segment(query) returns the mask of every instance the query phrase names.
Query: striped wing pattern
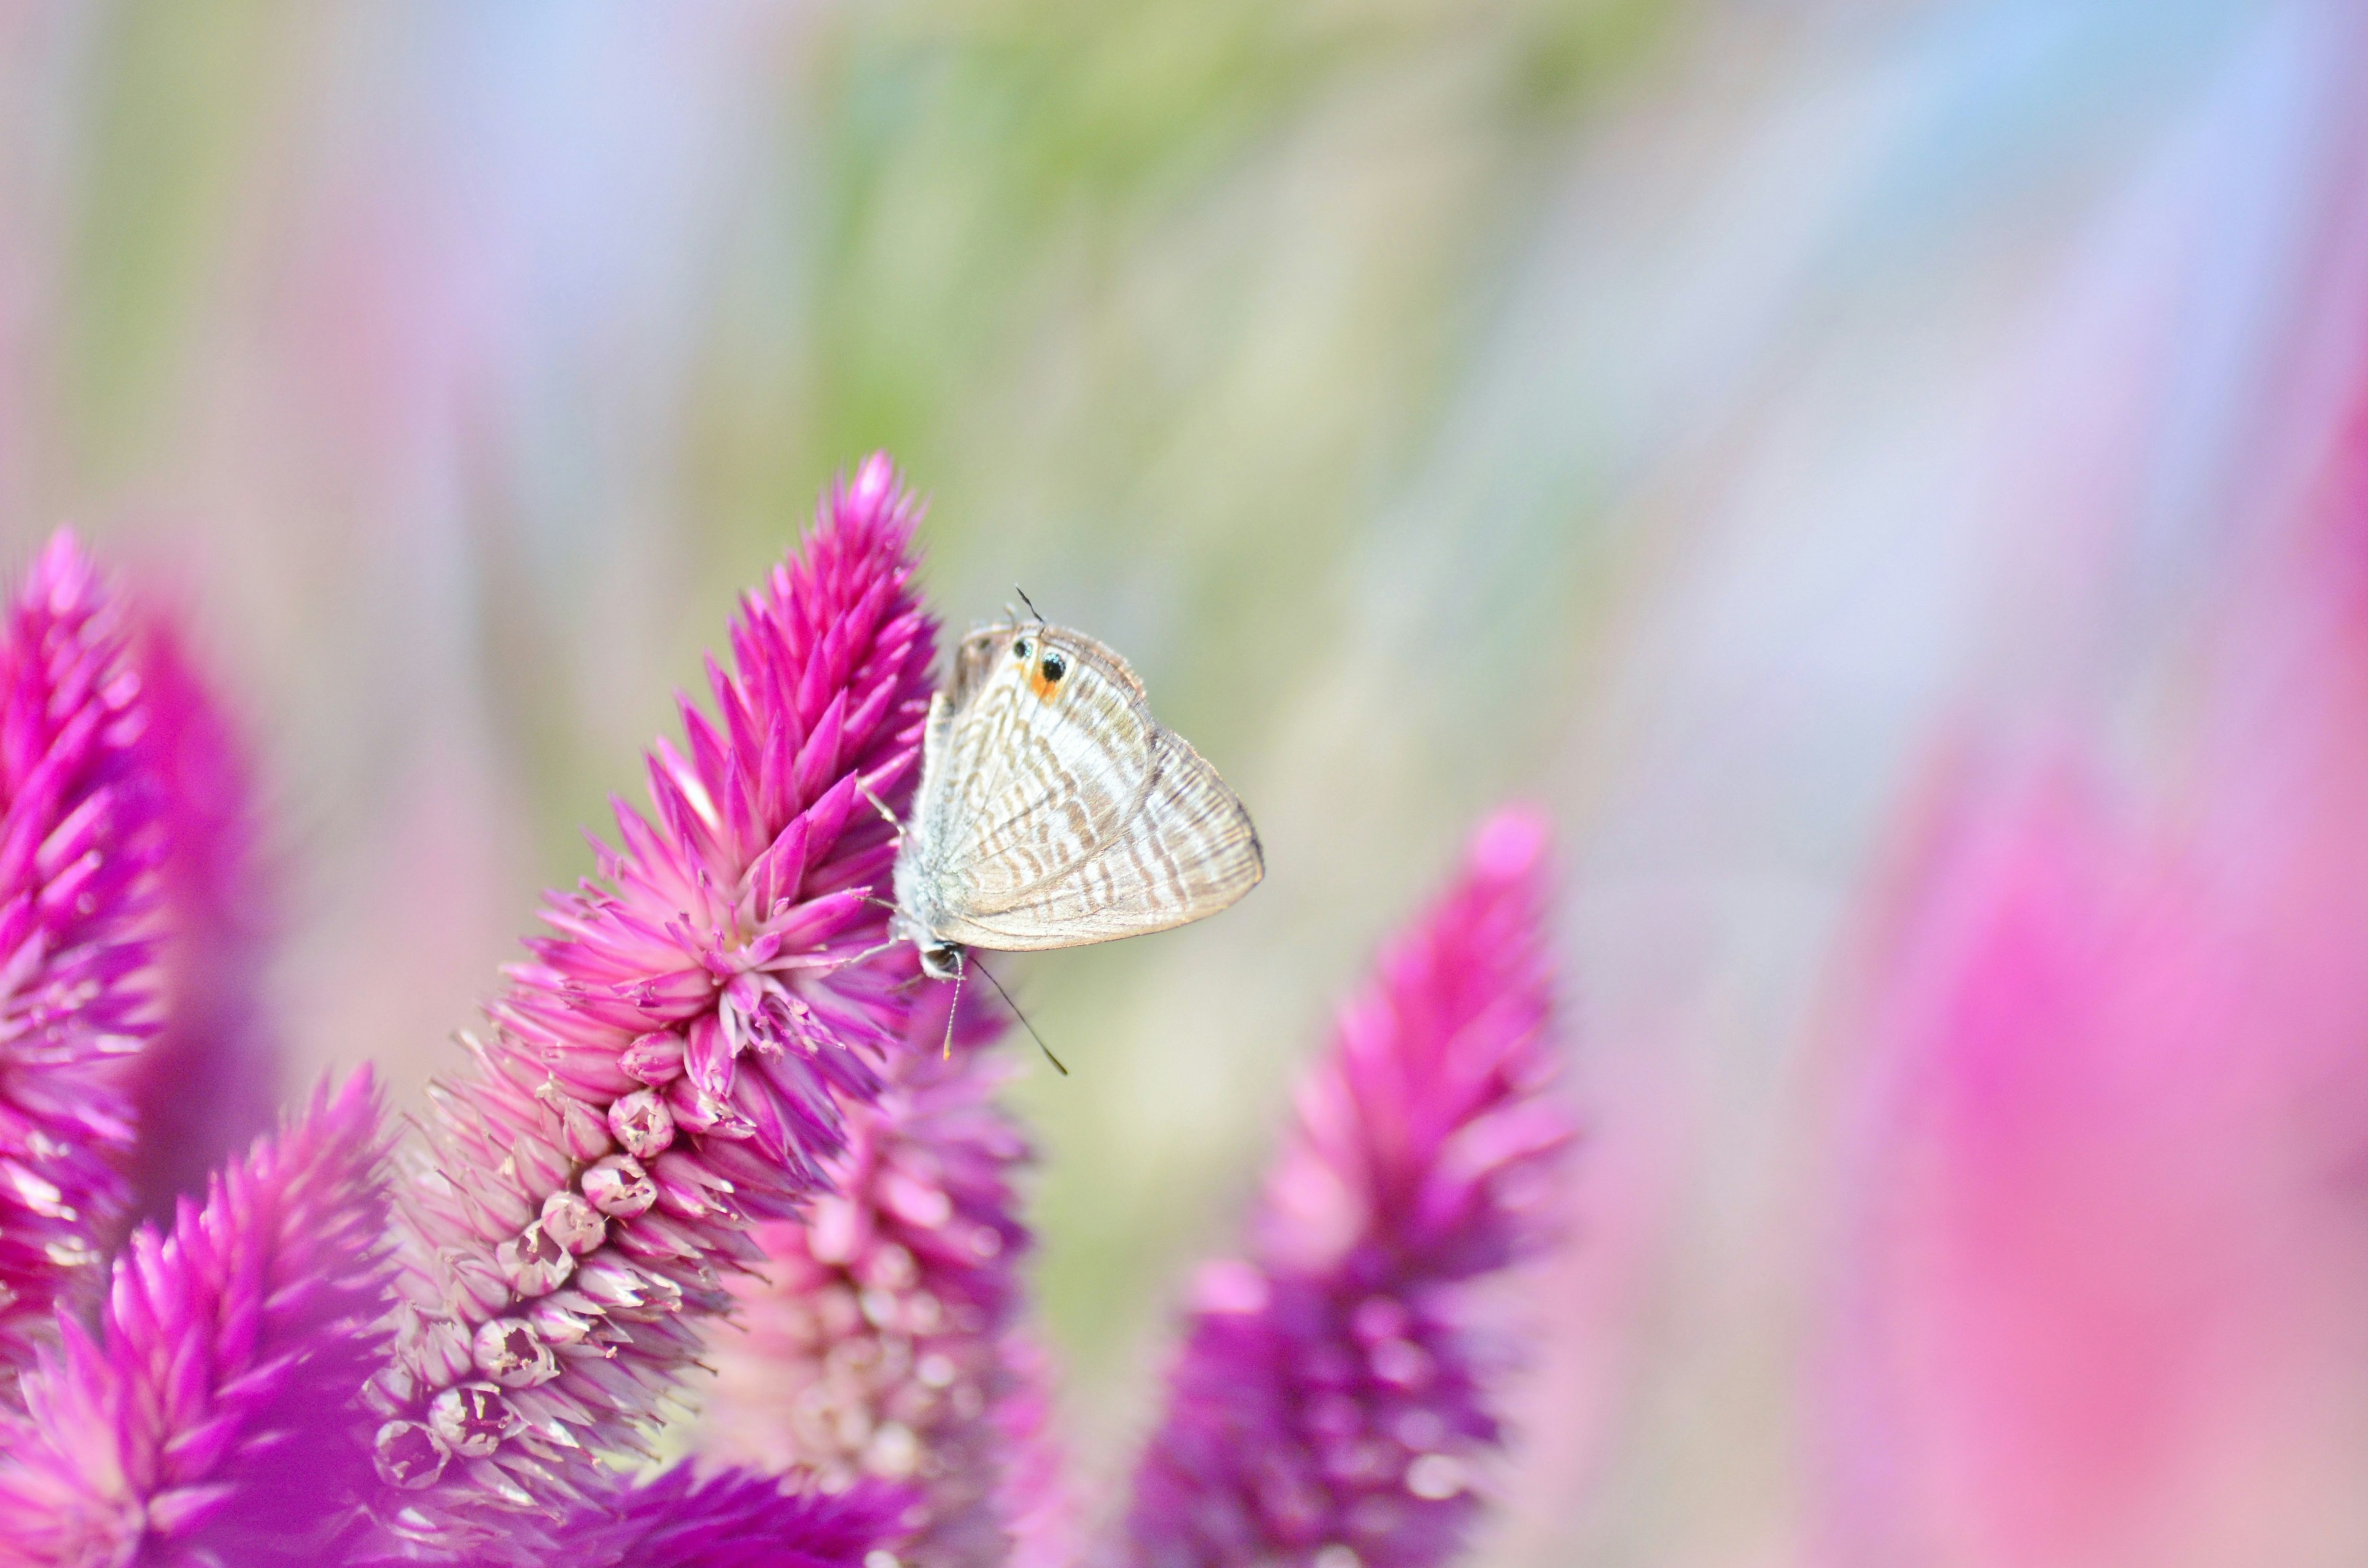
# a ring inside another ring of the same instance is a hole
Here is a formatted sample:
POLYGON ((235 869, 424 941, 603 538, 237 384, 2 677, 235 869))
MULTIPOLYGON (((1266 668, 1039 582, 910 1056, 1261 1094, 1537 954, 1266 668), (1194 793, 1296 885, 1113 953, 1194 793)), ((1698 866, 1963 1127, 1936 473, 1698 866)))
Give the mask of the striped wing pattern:
POLYGON ((1004 951, 1076 946, 1165 929, 1212 914, 1235 902, 1263 876, 1261 849, 1247 812, 1212 767, 1184 741, 1152 720, 1140 683, 1116 653, 1075 631, 1035 625, 993 627, 968 636, 958 652, 953 684, 933 705, 916 812, 898 879, 899 902, 935 940, 1004 951))

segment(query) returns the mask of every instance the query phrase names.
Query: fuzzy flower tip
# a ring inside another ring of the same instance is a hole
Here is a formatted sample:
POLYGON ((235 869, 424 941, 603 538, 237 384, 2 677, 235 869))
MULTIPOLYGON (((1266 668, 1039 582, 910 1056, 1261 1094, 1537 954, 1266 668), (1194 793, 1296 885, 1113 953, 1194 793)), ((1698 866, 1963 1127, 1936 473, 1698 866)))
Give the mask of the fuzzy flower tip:
POLYGON ((270 1127, 279 1103, 277 1051, 258 990, 269 938, 268 899, 256 855, 249 766, 244 746, 194 665, 177 625, 153 609, 142 617, 134 653, 150 716, 145 750, 165 833, 161 868, 163 1011, 159 1034, 137 1057, 131 1081, 139 1135, 130 1168, 135 1217, 164 1221, 179 1195, 202 1192, 208 1173, 270 1127))
POLYGON ((1139 1468, 1127 1529, 1132 1560, 1149 1568, 1260 1562, 1411 1568, 1447 1561, 1478 1512, 1474 1485, 1501 1437, 1483 1383, 1485 1350, 1463 1288, 1531 1252, 1548 1238, 1557 1154, 1574 1136, 1569 1118, 1547 1092, 1554 1074, 1552 972, 1542 928, 1548 897, 1546 829, 1533 814, 1508 811, 1481 828, 1458 884, 1383 960, 1372 990, 1344 1011, 1333 1050, 1301 1087, 1297 1131, 1276 1167, 1254 1230, 1253 1257, 1206 1270, 1187 1341, 1171 1373, 1169 1411, 1139 1468))
POLYGON ((92 1270, 127 1201, 122 1165, 135 1125, 124 1062, 155 1029, 153 922, 160 830, 154 796, 140 761, 147 709, 126 648, 122 607, 70 534, 59 533, 36 562, 0 631, 0 1379, 22 1364, 72 1278, 92 1270))
POLYGON ((1073 1568, 1083 1560, 1085 1540, 1082 1502, 1068 1482, 1068 1455, 1057 1434, 1055 1367, 1050 1353, 1024 1327, 1012 1330, 1003 1339, 1000 1355, 1012 1384, 998 1404, 996 1427, 1001 1446, 1002 1472, 996 1494, 999 1519, 1011 1545, 1007 1568, 1073 1568))
POLYGON ((824 1185, 823 1163, 842 1146, 839 1104, 869 1102, 880 1086, 871 1063, 903 1035, 912 1006, 910 949, 883 947, 886 915, 871 894, 893 864, 894 835, 872 801, 894 809, 909 796, 931 685, 935 631, 911 588, 914 504, 878 456, 829 494, 804 545, 744 603, 731 631, 734 672, 709 664, 715 718, 683 700, 684 751, 660 741, 649 758, 650 816, 616 802, 621 849, 598 846, 599 880, 546 903, 552 936, 529 943, 461 1079, 438 1088, 428 1146, 398 1185, 404 1298, 393 1358, 369 1390, 377 1413, 381 1517, 399 1534, 431 1542, 461 1540, 484 1506, 554 1507, 601 1484, 594 1456, 635 1446, 702 1342, 700 1319, 727 1306, 724 1278, 757 1255, 747 1227, 784 1217, 824 1185))
MULTIPOLYGON (((786 1487, 780 1478, 734 1469, 702 1474, 687 1464, 675 1466, 642 1485, 620 1486, 579 1505, 565 1518, 541 1534, 544 1560, 578 1568, 861 1568, 899 1529, 912 1498, 901 1489, 868 1484, 829 1496, 786 1487)), ((506 1568, 515 1554, 500 1551, 495 1555, 436 1559, 436 1568, 506 1568)), ((346 1559, 348 1568, 410 1568, 416 1560, 407 1558, 346 1559)))
POLYGON ((1016 1219, 1012 1173, 1031 1153, 1024 1136, 991 1099, 1007 1071, 983 1049, 999 1028, 964 1028, 962 1047, 941 1060, 944 997, 931 996, 907 1043, 891 1057, 887 1085, 877 1104, 848 1112, 848 1147, 829 1165, 837 1192, 815 1200, 805 1221, 761 1227, 765 1273, 735 1283, 736 1325, 717 1335, 712 1354, 719 1377, 708 1400, 700 1446, 710 1456, 797 1477, 802 1484, 835 1493, 864 1479, 912 1483, 920 1492, 911 1533, 895 1550, 903 1562, 925 1565, 986 1564, 1005 1559, 1010 1533, 1001 1494, 1013 1449, 1001 1425, 1006 1400, 1019 1386, 1005 1345, 1022 1297, 1017 1268, 1030 1238, 1016 1219))
POLYGON ((588 1565, 615 1563, 621 1568, 859 1568, 900 1526, 911 1498, 898 1489, 869 1484, 827 1496, 786 1489, 778 1478, 735 1470, 702 1476, 680 1464, 646 1484, 623 1491, 611 1502, 609 1517, 581 1528, 565 1539, 569 1562, 588 1565))
POLYGON ((302 1118, 212 1180, 202 1208, 184 1199, 169 1238, 142 1226, 120 1257, 97 1335, 69 1317, 21 1382, 25 1406, 0 1427, 0 1563, 11 1568, 314 1563, 337 1516, 324 1501, 355 1496, 370 1464, 367 1425, 356 1412, 351 1392, 376 1356, 388 1290, 378 1104, 367 1072, 336 1091, 320 1090, 302 1118))

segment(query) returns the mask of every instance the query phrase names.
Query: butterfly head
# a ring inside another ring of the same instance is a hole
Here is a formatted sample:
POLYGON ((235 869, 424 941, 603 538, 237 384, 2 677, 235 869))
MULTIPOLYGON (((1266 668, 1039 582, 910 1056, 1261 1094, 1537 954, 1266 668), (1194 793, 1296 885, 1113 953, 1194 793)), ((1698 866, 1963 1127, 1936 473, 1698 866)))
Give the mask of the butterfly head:
POLYGON ((1023 630, 1011 642, 1010 656, 1023 668, 1029 687, 1040 699, 1049 700, 1056 696, 1074 665, 1072 656, 1052 642, 1041 623, 1037 628, 1023 630))
POLYGON ((896 869, 900 902, 879 901, 890 910, 887 936, 889 945, 910 940, 916 951, 924 976, 941 981, 958 978, 963 966, 963 949, 960 944, 944 941, 932 933, 927 920, 909 913, 913 905, 902 900, 917 893, 918 889, 909 884, 911 862, 901 855, 896 869))

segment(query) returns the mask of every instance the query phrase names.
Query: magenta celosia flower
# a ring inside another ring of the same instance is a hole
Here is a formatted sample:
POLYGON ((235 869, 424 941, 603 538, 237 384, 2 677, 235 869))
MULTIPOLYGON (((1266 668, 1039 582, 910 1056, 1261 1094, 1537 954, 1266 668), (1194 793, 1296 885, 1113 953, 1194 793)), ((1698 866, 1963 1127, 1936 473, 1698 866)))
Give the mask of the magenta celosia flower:
MULTIPOLYGON (((1922 1562, 2045 1568, 2316 1562, 2357 1529, 2357 1415, 2368 1392, 2359 1325, 2368 1319, 2368 1262, 2358 1249, 2368 1099, 2360 1043, 2368 1037, 2368 837, 2356 809, 2368 771, 2358 716, 2368 689, 2368 629, 2354 628, 2241 696, 2274 708, 2247 714, 2242 745, 2210 749, 2204 788, 2154 821, 2078 764, 2027 778, 1954 770, 1870 958, 1839 1172, 1842 1216, 1817 1404, 1823 1446, 1814 1505, 1821 1562, 1922 1562)), ((2301 597, 2282 606, 2290 632, 2309 614, 2301 597)))
POLYGON ((1002 1471, 996 1492, 996 1512, 1009 1541, 1008 1568, 1076 1568, 1084 1549, 1083 1509, 1068 1478, 1068 1454, 1057 1433, 1054 1367, 1050 1354, 1023 1326, 1006 1334, 999 1354, 1011 1383, 996 1406, 996 1429, 1001 1447, 1002 1471))
POLYGON ((143 1225, 118 1261, 97 1333, 64 1317, 59 1345, 43 1349, 21 1383, 24 1409, 0 1419, 0 1563, 30 1567, 314 1564, 370 1466, 369 1424, 352 1392, 374 1358, 388 1291, 378 1105, 366 1072, 334 1095, 323 1089, 302 1119, 213 1180, 202 1208, 184 1199, 169 1237, 143 1225))
POLYGON ((1554 1156, 1573 1136, 1567 1114, 1547 1093, 1554 1073, 1552 971, 1543 930, 1548 895, 1546 828, 1533 814, 1508 811, 1479 831, 1461 881, 1382 960, 1375 987, 1344 1012, 1334 1050, 1301 1088, 1297 1131, 1276 1167, 1256 1223, 1252 1258, 1204 1271, 1187 1342, 1171 1374, 1169 1411, 1142 1461, 1127 1526, 1132 1560, 1153 1568, 1270 1562, 1404 1566, 1443 1562, 1463 1539, 1478 1507, 1474 1489, 1501 1437, 1482 1377, 1486 1349, 1469 1312, 1471 1284, 1531 1252, 1549 1235, 1554 1156))
POLYGON ((72 1278, 95 1265, 125 1205, 126 1186, 120 1168, 134 1130, 124 1061, 154 1029, 154 925, 159 831, 155 798, 138 762, 147 711, 126 647, 122 607, 71 536, 61 532, 44 551, 9 609, 0 642, 0 1379, 47 1330, 51 1306, 72 1278))
POLYGON ((681 1464, 644 1485, 623 1490, 610 1501, 614 1517, 567 1538, 571 1563, 618 1563, 623 1568, 859 1568, 881 1541, 899 1531, 911 1497, 900 1489, 868 1485, 826 1496, 787 1490, 778 1478, 736 1470, 701 1476, 681 1464))
POLYGON ((598 1486, 597 1453, 634 1444, 701 1341, 700 1319, 726 1306, 723 1278, 753 1256, 747 1226, 791 1215, 841 1142, 838 1099, 869 1100, 878 1083, 864 1055, 894 1045, 912 1006, 910 950, 879 949, 886 915, 870 893, 893 863, 893 835, 865 791, 893 805, 907 797, 930 688, 935 631, 909 587, 914 505, 880 456, 828 496, 803 549, 745 601, 732 633, 735 672, 710 666, 717 719, 682 704, 689 755, 660 742, 649 762, 655 820, 618 803, 621 851, 600 850, 601 883, 551 899, 533 960, 514 968, 468 1075, 438 1091, 431 1145, 399 1185, 404 1296, 393 1361, 375 1381, 382 1518, 401 1535, 459 1542, 466 1517, 486 1504, 525 1507, 598 1486))
MULTIPOLYGON (((882 1543, 900 1530, 911 1495, 899 1489, 870 1484, 830 1495, 788 1489, 779 1479, 734 1469, 704 1475, 679 1464, 644 1484, 615 1489, 586 1503, 544 1534, 546 1560, 574 1568, 860 1568, 882 1543)), ((440 1561, 438 1568, 499 1568, 515 1558, 507 1552, 491 1557, 440 1561)), ((399 1560, 383 1560, 353 1568, 394 1568, 399 1560)))
POLYGON ((920 1500, 898 1555, 918 1564, 987 1564, 1004 1560, 1009 1533, 1001 1490, 1015 1451, 1001 1424, 1006 1399, 1020 1387, 1005 1344, 1022 1296, 1017 1268, 1030 1238, 1014 1216, 1013 1170, 1030 1155, 1025 1137, 991 1099, 1007 1072, 985 1052, 996 1029, 965 1028, 951 1057, 940 1057, 945 999, 937 995, 913 1022, 908 1041, 891 1056, 887 1085, 876 1104, 848 1112, 847 1150, 829 1165, 836 1192, 814 1201, 805 1220, 761 1226, 765 1275, 734 1281, 735 1324, 716 1335, 712 1357, 719 1375, 708 1400, 700 1440, 703 1452, 834 1492, 864 1479, 915 1483, 920 1500))
POLYGON ((153 608, 141 619, 133 650, 148 715, 143 750, 164 828, 160 871, 163 1007, 158 1033, 139 1053, 131 1077, 138 1135, 130 1164, 134 1217, 164 1221, 178 1195, 201 1191, 210 1172, 271 1126, 278 1107, 279 1062, 260 997, 269 933, 268 901, 256 857, 248 764, 241 743, 195 669, 177 627, 153 608))

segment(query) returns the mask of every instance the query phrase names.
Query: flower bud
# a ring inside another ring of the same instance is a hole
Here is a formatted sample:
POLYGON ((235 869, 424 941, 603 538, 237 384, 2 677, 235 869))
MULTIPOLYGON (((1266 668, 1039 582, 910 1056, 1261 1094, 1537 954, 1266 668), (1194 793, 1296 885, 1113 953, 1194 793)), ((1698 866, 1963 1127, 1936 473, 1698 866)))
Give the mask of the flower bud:
POLYGON ((606 1237, 606 1221, 584 1196, 564 1189, 552 1193, 543 1204, 540 1220, 545 1233, 578 1257, 598 1248, 606 1237))
POLYGON ((479 1327, 473 1340, 475 1369, 505 1388, 530 1388, 557 1377, 560 1369, 554 1353, 534 1324, 524 1318, 509 1317, 490 1320, 479 1327))
POLYGON ((609 1125, 616 1139, 631 1154, 644 1160, 655 1156, 671 1144, 675 1136, 675 1116, 657 1093, 645 1089, 624 1096, 610 1106, 608 1115, 609 1125))
POLYGON ((629 1155, 614 1155, 596 1163, 584 1173, 581 1181, 584 1196, 599 1212, 619 1219, 631 1219, 647 1211, 656 1199, 656 1188, 639 1162, 629 1155))
POLYGON ((474 1381, 444 1390, 429 1403, 427 1427, 453 1454, 465 1459, 484 1458, 494 1453, 504 1439, 514 1435, 525 1426, 494 1383, 474 1381))
POLYGON ((620 1053, 619 1065, 626 1074, 648 1085, 660 1086, 672 1081, 683 1073, 685 1040, 680 1034, 671 1031, 659 1031, 640 1036, 620 1053))
POLYGON ((518 1296, 529 1299, 544 1295, 564 1281, 575 1268, 575 1256, 538 1221, 529 1224, 518 1236, 495 1247, 495 1260, 518 1296))
POLYGON ((374 1459, 379 1476, 390 1485, 409 1490, 424 1489, 439 1480, 452 1452, 447 1442, 427 1425, 415 1420, 390 1420, 379 1427, 374 1437, 374 1459))

